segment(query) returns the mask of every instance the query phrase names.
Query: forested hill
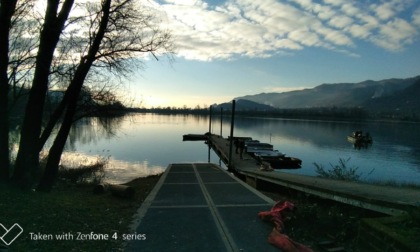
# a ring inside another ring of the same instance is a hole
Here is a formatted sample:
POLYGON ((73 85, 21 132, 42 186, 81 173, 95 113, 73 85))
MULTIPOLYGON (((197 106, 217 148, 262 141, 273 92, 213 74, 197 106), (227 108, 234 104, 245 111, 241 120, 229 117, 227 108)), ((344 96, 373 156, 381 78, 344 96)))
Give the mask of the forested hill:
POLYGON ((234 98, 236 100, 246 100, 282 109, 310 108, 321 107, 361 107, 367 110, 390 110, 402 108, 420 110, 416 97, 420 97, 420 76, 404 79, 390 79, 378 81, 369 80, 358 83, 349 83, 323 84, 310 89, 279 93, 264 93, 234 98))

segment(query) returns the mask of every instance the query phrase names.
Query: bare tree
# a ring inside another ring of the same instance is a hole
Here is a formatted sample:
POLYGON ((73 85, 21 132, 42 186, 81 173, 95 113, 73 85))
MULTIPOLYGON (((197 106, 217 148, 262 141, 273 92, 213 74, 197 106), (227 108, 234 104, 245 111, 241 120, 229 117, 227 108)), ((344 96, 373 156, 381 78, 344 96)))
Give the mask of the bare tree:
POLYGON ((21 132, 21 136, 17 158, 13 175, 14 180, 24 186, 30 186, 32 179, 32 172, 39 170, 39 153, 37 148, 41 129, 45 99, 48 88, 50 71, 50 67, 52 63, 54 52, 73 4, 74 0, 64 0, 61 4, 60 0, 48 0, 43 26, 40 34, 40 38, 31 90, 30 91, 23 121, 21 132))
POLYGON ((9 92, 9 108, 13 109, 14 105, 24 96, 25 90, 29 89, 33 75, 33 71, 35 64, 36 54, 36 50, 39 44, 39 38, 38 34, 40 27, 39 23, 36 18, 34 18, 35 13, 33 11, 36 0, 31 0, 21 1, 23 0, 17 2, 17 7, 12 19, 12 25, 9 40, 9 58, 8 71, 9 85, 11 89, 9 92))
MULTIPOLYGON (((95 5, 88 5, 88 9, 91 19, 87 19, 89 26, 87 39, 85 53, 80 55, 81 58, 70 84, 67 89, 63 100, 65 109, 64 118, 53 144, 49 151, 48 160, 46 165, 45 172, 39 184, 39 189, 45 190, 49 190, 56 176, 61 155, 73 121, 76 113, 77 103, 80 94, 84 84, 90 73, 90 78, 95 78, 106 69, 112 73, 123 75, 133 69, 133 61, 135 57, 139 57, 145 53, 150 53, 154 55, 161 52, 167 53, 171 51, 172 47, 169 33, 156 28, 153 22, 153 15, 138 11, 135 0, 115 1, 111 4, 111 0, 103 0, 100 11, 95 10, 95 5), (94 71, 89 72, 93 67, 94 71)), ((104 99, 112 102, 113 95, 106 92, 100 92, 104 99)))
MULTIPOLYGON (((18 154, 13 175, 13 180, 25 186, 31 186, 33 174, 39 170, 39 154, 59 119, 63 118, 58 134, 50 150, 46 171, 41 181, 39 188, 47 190, 51 187, 57 171, 58 165, 71 124, 75 119, 78 100, 82 89, 93 90, 94 86, 99 87, 97 94, 102 94, 98 97, 113 102, 114 96, 103 86, 98 85, 98 79, 103 76, 108 77, 113 76, 119 79, 128 76, 130 72, 142 66, 146 53, 157 59, 161 54, 171 57, 172 51, 171 37, 169 32, 160 29, 154 15, 145 6, 139 6, 135 0, 104 0, 92 2, 88 1, 81 4, 73 4, 74 0, 48 0, 44 18, 35 19, 40 34, 34 34, 26 37, 26 48, 30 48, 27 55, 23 53, 9 65, 9 69, 26 69, 19 74, 10 75, 9 79, 17 88, 13 88, 15 97, 19 92, 21 87, 31 86, 23 120, 18 154), (44 109, 48 88, 57 87, 66 90, 61 103, 52 114, 44 131, 42 131, 42 121, 45 116, 44 109), (85 8, 83 12, 75 11, 72 16, 71 9, 85 8), (35 51, 37 57, 32 57, 35 51), (28 80, 32 80, 30 86, 28 80)), ((15 54, 20 45, 16 43, 17 47, 10 48, 15 54)), ((11 2, 1 0, 3 10, 4 2, 11 2)), ((5 138, 4 143, 9 142, 5 138)))
POLYGON ((7 0, 1 0, 0 5, 0 75, 0 154, 0 178, 7 179, 9 176, 9 130, 8 99, 9 88, 8 79, 8 70, 9 58, 8 54, 9 50, 9 34, 12 22, 12 18, 16 9, 16 5, 17 1, 7 0))

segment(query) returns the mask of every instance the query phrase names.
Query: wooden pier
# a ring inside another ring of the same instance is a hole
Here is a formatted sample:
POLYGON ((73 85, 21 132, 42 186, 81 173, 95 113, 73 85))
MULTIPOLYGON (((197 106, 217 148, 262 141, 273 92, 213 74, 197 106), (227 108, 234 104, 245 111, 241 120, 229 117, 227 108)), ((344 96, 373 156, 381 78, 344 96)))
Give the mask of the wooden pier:
MULTIPOLYGON (((229 169, 244 180, 258 189, 261 184, 265 183, 269 183, 285 187, 324 198, 375 211, 391 215, 399 215, 420 207, 420 190, 412 188, 405 188, 361 183, 337 180, 328 179, 317 177, 293 174, 277 171, 269 172, 260 170, 256 160, 247 154, 243 153, 243 159, 240 159, 239 154, 235 153, 235 148, 232 148, 232 158, 229 169)), ((229 159, 230 141, 218 135, 210 135, 207 142, 225 164, 229 164, 229 159)))

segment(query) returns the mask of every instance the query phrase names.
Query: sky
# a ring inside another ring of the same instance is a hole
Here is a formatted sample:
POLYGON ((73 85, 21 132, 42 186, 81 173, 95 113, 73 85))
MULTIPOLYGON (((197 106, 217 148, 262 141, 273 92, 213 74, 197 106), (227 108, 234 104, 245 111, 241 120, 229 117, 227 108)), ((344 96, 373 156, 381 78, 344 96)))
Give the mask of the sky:
POLYGON ((173 36, 176 53, 172 62, 162 57, 157 62, 153 57, 145 62, 145 68, 132 76, 128 82, 127 89, 136 101, 136 105, 147 107, 203 107, 218 103, 228 102, 237 97, 270 92, 283 92, 313 87, 325 83, 355 83, 367 80, 379 80, 391 78, 407 78, 420 75, 420 0, 149 0, 148 4, 153 6, 161 23, 162 28, 170 30, 173 36))

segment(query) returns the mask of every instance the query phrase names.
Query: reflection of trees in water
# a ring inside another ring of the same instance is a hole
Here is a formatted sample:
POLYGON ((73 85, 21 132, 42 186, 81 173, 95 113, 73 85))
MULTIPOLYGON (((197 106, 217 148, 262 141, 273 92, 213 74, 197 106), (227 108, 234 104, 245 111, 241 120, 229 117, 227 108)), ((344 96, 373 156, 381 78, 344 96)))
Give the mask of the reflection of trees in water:
MULTIPOLYGON (((148 123, 154 122, 153 123, 161 125, 166 124, 175 124, 182 123, 184 124, 193 122, 198 125, 204 124, 208 124, 208 115, 185 114, 184 114, 136 114, 139 115, 147 115, 148 121, 148 123)), ((136 117, 136 115, 133 116, 136 117)))
POLYGON ((76 122, 72 127, 69 134, 66 144, 66 149, 74 151, 76 142, 82 144, 97 143, 101 139, 110 139, 115 136, 123 121, 124 117, 122 116, 120 117, 94 117, 84 118, 76 122))

